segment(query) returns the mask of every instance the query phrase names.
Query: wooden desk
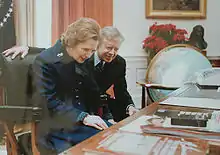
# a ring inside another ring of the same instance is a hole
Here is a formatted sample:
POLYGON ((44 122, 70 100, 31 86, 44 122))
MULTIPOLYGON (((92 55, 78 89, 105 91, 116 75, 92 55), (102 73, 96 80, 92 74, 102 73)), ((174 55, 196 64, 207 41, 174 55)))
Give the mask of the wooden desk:
MULTIPOLYGON (((211 111, 209 110, 196 108, 182 107, 162 105, 158 105, 158 103, 154 103, 143 109, 139 112, 134 115, 129 117, 115 125, 105 130, 90 138, 75 146, 64 152, 63 154, 69 155, 71 154, 82 155, 85 153, 82 151, 88 144, 100 141, 101 138, 102 140, 103 135, 107 134, 110 132, 116 131, 117 130, 121 127, 129 123, 134 120, 143 115, 152 115, 157 109, 163 107, 161 108, 172 109, 189 110, 197 112, 206 111, 211 111)), ((219 152, 215 155, 219 155, 220 154, 220 150, 219 152)), ((218 134, 219 135, 220 137, 220 134, 218 134)))
POLYGON ((103 135, 108 133, 109 132, 117 130, 121 127, 129 123, 134 120, 143 115, 149 114, 149 115, 153 113, 154 113, 154 112, 157 108, 157 103, 155 104, 153 104, 147 108, 145 108, 141 110, 137 113, 132 116, 129 117, 116 124, 109 128, 101 132, 90 138, 71 148, 64 153, 68 155, 70 154, 79 155, 83 155, 83 151, 82 150, 86 145, 95 141, 101 140, 100 139, 103 135))

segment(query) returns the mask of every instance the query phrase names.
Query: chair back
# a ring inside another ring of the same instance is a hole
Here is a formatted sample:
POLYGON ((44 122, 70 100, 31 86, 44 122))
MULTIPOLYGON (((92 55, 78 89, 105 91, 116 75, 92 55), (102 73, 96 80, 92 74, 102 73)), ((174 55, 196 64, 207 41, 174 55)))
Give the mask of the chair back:
POLYGON ((32 66, 34 60, 37 54, 30 54, 24 59, 20 59, 18 56, 17 58, 13 60, 9 57, 5 57, 1 55, 1 61, 0 65, 1 65, 2 76, 0 76, 0 86, 4 88, 6 97, 5 104, 10 105, 21 105, 19 106, 27 105, 31 105, 32 96, 33 96, 35 89, 35 87, 32 80, 33 79, 32 66))
POLYGON ((34 155, 38 155, 39 153, 36 147, 36 121, 40 120, 42 116, 42 110, 38 108, 38 101, 36 93, 36 87, 34 83, 34 75, 32 69, 32 65, 37 54, 37 53, 30 54, 23 59, 18 57, 13 60, 9 57, 5 57, 0 53, 0 107, 3 111, 2 106, 6 107, 1 114, 0 120, 4 122, 4 127, 6 131, 8 141, 7 145, 7 149, 10 155, 17 155, 19 150, 17 144, 13 130, 13 126, 9 126, 9 123, 13 125, 17 123, 21 124, 26 123, 31 123, 31 129, 32 135, 31 139, 32 147, 32 151, 34 155), (11 111, 9 116, 6 111, 11 111))

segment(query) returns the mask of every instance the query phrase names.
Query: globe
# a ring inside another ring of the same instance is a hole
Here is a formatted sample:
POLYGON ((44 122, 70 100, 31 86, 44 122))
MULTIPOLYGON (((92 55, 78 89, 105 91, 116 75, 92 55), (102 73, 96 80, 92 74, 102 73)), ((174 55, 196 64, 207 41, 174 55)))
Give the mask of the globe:
MULTIPOLYGON (((193 75, 201 70, 212 68, 212 66, 208 59, 202 54, 200 50, 196 48, 189 45, 183 44, 175 44, 177 45, 172 45, 162 50, 158 53, 155 56, 151 61, 148 67, 146 75, 146 81, 147 83, 156 84, 162 85, 166 87, 171 87, 178 88, 182 86, 185 82, 189 82, 190 79, 193 75)), ((154 102, 158 101, 164 98, 170 94, 173 90, 157 89, 149 88, 148 90, 148 94, 151 100, 154 102)))

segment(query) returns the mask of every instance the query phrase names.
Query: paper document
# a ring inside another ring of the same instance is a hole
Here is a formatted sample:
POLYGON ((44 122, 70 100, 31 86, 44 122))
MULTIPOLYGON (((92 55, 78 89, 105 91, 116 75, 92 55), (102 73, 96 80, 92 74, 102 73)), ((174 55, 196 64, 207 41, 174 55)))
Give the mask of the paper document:
POLYGON ((220 99, 203 98, 197 98, 181 97, 169 97, 169 98, 161 102, 160 103, 160 104, 171 105, 181 106, 192 107, 205 108, 216 109, 220 109, 220 99))

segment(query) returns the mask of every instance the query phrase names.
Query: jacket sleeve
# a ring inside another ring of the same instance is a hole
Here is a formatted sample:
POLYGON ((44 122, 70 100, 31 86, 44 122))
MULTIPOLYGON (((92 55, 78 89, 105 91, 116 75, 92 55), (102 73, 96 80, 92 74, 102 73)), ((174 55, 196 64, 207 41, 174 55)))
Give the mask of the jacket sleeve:
POLYGON ((126 75, 126 64, 125 60, 123 60, 121 65, 120 66, 120 76, 119 76, 114 84, 114 87, 115 97, 117 101, 117 103, 122 104, 123 104, 124 110, 126 110, 127 113, 127 111, 129 106, 135 106, 133 102, 132 98, 129 93, 127 89, 126 75))
POLYGON ((45 102, 46 100, 48 111, 49 109, 50 114, 52 114, 53 119, 64 126, 68 124, 68 127, 74 123, 76 123, 83 120, 88 114, 88 113, 79 110, 75 108, 72 104, 68 104, 58 98, 57 93, 55 89, 56 85, 56 81, 57 73, 55 67, 53 66, 54 64, 47 63, 40 55, 38 56, 37 56, 35 60, 33 69, 36 77, 35 77, 37 88, 41 97, 45 102))

